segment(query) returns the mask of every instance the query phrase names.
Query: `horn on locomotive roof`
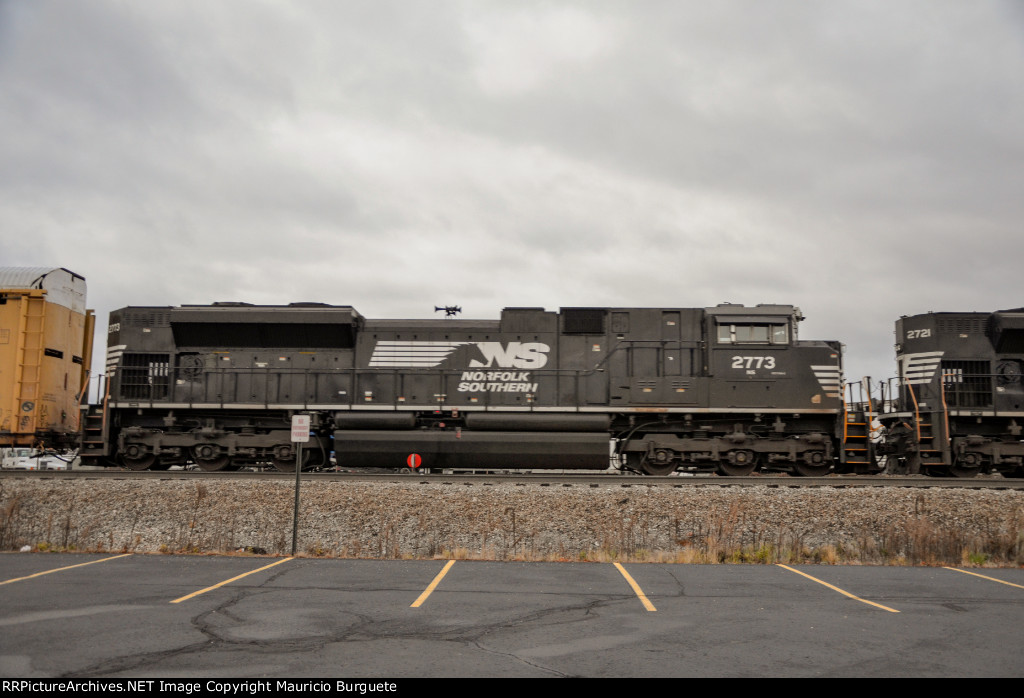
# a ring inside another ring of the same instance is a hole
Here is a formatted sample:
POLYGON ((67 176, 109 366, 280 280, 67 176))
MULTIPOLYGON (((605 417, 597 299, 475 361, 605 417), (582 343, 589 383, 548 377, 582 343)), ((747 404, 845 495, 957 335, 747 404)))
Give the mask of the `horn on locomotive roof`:
POLYGON ((445 317, 453 317, 457 314, 462 312, 461 306, 435 306, 435 312, 444 311, 445 313, 445 317))

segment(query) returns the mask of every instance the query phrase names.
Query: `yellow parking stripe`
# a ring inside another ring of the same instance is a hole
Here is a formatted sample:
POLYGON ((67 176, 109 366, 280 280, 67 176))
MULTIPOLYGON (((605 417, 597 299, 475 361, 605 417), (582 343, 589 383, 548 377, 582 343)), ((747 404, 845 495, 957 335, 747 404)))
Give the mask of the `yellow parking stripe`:
POLYGON ((417 608, 421 606, 432 593, 447 573, 451 567, 455 564, 455 560, 449 560, 443 568, 428 586, 415 601, 411 604, 410 608, 417 608))
POLYGON ((132 554, 123 554, 116 556, 68 566, 37 573, 23 577, 7 580, 0 583, 2 585, 24 580, 52 573, 88 565, 95 564, 128 556, 132 554))
POLYGON ((237 576, 214 585, 179 598, 172 601, 169 603, 179 603, 218 588, 245 577, 260 571, 265 570, 293 559, 289 557, 264 566, 237 576))
POLYGON ((956 568, 948 567, 944 567, 944 569, 960 572, 992 581, 1015 587, 1024 589, 1024 586, 1005 581, 979 574, 956 568))
POLYGON ((781 564, 777 564, 777 566, 805 577, 836 591, 850 598, 875 607, 894 613, 899 613, 899 611, 877 603, 863 599, 832 585, 805 573, 781 564))
POLYGON ((624 577, 642 603, 648 612, 649 611, 653 612, 657 610, 648 599, 642 590, 639 586, 623 567, 622 565, 616 562, 614 565, 624 577))

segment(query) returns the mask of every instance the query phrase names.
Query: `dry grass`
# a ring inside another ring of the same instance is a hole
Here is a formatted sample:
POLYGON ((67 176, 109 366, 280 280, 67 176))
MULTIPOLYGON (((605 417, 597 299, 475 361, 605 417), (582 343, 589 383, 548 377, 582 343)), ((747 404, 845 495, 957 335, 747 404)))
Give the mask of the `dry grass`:
MULTIPOLYGON (((990 566, 1024 565, 1024 509, 1016 499, 1009 506, 961 525, 941 524, 937 513, 929 511, 922 496, 900 516, 848 525, 830 534, 806 517, 790 513, 773 518, 787 523, 766 524, 750 504, 700 507, 695 518, 693 506, 644 507, 642 494, 618 495, 614 507, 595 508, 596 514, 551 508, 566 519, 554 520, 532 513, 528 506, 504 498, 498 507, 470 497, 460 501, 476 508, 460 523, 444 516, 441 507, 324 508, 319 514, 328 524, 300 529, 300 556, 371 559, 433 559, 704 564, 765 564, 784 563, 990 566), (331 526, 334 518, 345 521, 345 526, 331 526)), ((48 499, 0 489, 0 550, 17 550, 26 545, 37 551, 145 552, 155 553, 281 555, 291 552, 291 507, 244 502, 233 508, 223 495, 201 483, 191 483, 171 509, 178 514, 153 517, 144 500, 116 503, 117 511, 92 506, 92 502, 61 495, 48 499), (153 536, 154 525, 164 525, 160 536, 153 536)))

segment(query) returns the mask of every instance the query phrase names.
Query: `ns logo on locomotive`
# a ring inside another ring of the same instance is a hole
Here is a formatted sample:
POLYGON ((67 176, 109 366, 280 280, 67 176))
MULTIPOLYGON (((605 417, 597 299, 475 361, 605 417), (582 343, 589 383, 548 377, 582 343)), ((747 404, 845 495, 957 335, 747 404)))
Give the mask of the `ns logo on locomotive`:
MULTIPOLYGON (((438 319, 390 320, 365 318, 352 307, 310 303, 275 306, 217 303, 199 306, 123 308, 110 313, 106 372, 97 404, 82 405, 88 360, 78 358, 80 375, 48 361, 54 355, 87 357, 85 337, 51 338, 41 330, 38 357, 25 347, 5 354, 3 387, 0 444, 78 436, 82 461, 141 470, 190 464, 209 471, 256 467, 295 468, 289 421, 296 411, 311 414, 314 434, 304 453, 306 467, 403 467, 411 461, 427 469, 607 469, 610 460, 617 467, 653 475, 704 471, 739 476, 759 470, 808 475, 889 471, 964 476, 993 471, 1016 477, 1024 475, 1024 385, 1024 309, 984 313, 930 313, 897 320, 897 378, 874 387, 867 380, 844 386, 840 341, 798 339, 799 309, 789 305, 723 305, 707 308, 505 308, 497 320, 438 319), (72 424, 63 431, 23 419, 18 409, 63 383, 70 386, 72 424), (39 367, 57 369, 46 388, 28 379, 39 367)), ((7 284, 0 309, 4 331, 38 314, 40 295, 7 284)))

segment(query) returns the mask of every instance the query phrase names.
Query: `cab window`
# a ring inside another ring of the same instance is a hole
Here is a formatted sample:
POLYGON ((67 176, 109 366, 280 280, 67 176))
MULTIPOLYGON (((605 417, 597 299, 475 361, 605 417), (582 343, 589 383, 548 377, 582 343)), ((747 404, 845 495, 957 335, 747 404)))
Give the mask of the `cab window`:
POLYGON ((788 343, 788 333, 786 324, 766 324, 739 323, 735 324, 718 324, 717 336, 719 344, 759 344, 784 345, 788 343))

